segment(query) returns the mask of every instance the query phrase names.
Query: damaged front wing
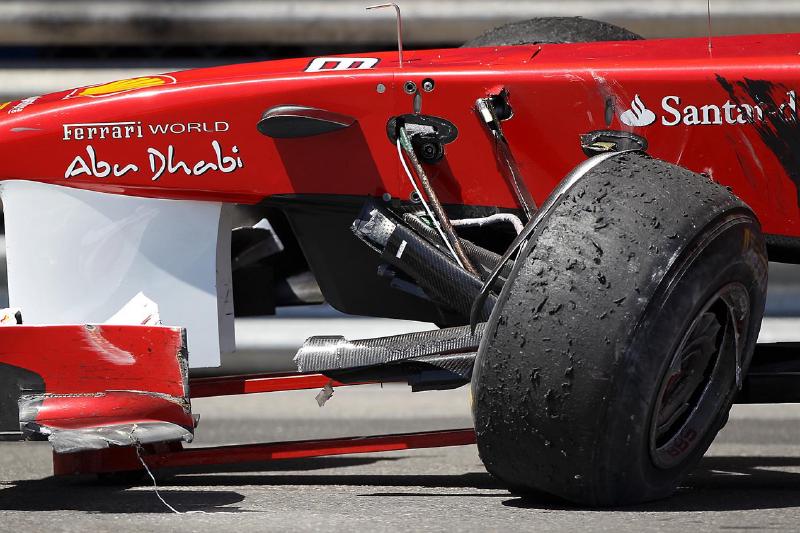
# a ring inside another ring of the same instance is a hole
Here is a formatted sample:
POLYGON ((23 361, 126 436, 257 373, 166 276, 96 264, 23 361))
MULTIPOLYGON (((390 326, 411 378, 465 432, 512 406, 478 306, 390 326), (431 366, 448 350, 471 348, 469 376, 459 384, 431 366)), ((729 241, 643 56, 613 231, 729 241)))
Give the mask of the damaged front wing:
POLYGON ((0 434, 6 438, 23 438, 31 440, 49 440, 58 454, 106 448, 111 445, 123 446, 172 441, 191 441, 195 424, 191 412, 188 389, 186 333, 180 328, 159 326, 91 325, 28 326, 18 325, 0 328, 0 383, 4 384, 0 404, 0 434))

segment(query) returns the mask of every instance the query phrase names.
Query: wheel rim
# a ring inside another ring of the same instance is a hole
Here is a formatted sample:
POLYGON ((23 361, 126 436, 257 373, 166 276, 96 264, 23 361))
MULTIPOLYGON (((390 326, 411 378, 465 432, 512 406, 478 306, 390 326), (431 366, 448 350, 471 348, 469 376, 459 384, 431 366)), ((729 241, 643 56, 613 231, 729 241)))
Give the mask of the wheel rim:
POLYGON ((656 466, 666 469, 674 467, 682 463, 710 429, 741 377, 742 353, 749 317, 749 299, 747 289, 740 283, 731 283, 715 293, 688 323, 663 375, 651 418, 650 451, 656 466))

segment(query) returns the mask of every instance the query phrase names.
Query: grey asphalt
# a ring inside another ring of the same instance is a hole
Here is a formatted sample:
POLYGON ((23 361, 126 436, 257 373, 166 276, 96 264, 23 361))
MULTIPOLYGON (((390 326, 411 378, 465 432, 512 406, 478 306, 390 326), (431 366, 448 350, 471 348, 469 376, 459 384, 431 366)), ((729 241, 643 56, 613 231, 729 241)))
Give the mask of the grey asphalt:
MULTIPOLYGON (((275 462, 159 475, 160 491, 165 500, 184 514, 174 515, 157 498, 151 486, 101 486, 91 479, 58 479, 51 477, 50 454, 47 443, 0 443, 0 531, 131 531, 386 531, 393 530, 475 531, 524 530, 551 531, 740 530, 796 530, 800 515, 800 405, 783 406, 736 406, 730 421, 695 472, 673 498, 641 506, 607 510, 576 509, 543 495, 524 499, 509 494, 484 471, 474 446, 275 462)), ((338 388, 332 399, 321 409, 314 400, 315 391, 196 400, 193 409, 202 416, 194 445, 205 445, 463 427, 470 425, 467 389, 413 394, 402 386, 338 388)))

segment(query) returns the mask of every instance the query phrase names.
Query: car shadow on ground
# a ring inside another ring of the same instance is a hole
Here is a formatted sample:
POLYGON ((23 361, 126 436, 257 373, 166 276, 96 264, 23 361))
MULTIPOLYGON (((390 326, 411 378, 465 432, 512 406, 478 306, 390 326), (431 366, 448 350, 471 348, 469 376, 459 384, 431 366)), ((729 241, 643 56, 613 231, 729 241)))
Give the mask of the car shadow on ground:
MULTIPOLYGON (((14 482, 7 486, 0 485, 0 511, 77 511, 100 514, 113 513, 172 513, 154 494, 152 490, 129 490, 131 486, 100 484, 91 481, 69 482, 59 478, 51 477, 39 480, 29 480, 14 482)), ((170 490, 168 496, 169 503, 181 512, 200 511, 208 513, 221 512, 242 512, 234 505, 243 501, 245 497, 236 491, 226 490, 218 491, 170 490)))
MULTIPOLYGON (((484 497, 505 498, 503 505, 520 508, 575 510, 575 506, 546 494, 534 494, 508 499, 509 494, 500 483, 484 471, 459 474, 387 474, 339 471, 312 472, 344 465, 328 459, 318 459, 309 466, 309 460, 299 460, 285 463, 269 472, 238 466, 236 470, 213 468, 190 476, 178 471, 164 481, 165 485, 177 489, 194 486, 222 487, 251 486, 338 486, 392 488, 388 490, 361 493, 361 497, 484 497)), ((672 498, 646 504, 615 509, 634 512, 667 512, 745 510, 794 507, 800 507, 800 457, 706 457, 672 498)), ((383 461, 403 461, 403 456, 374 458, 383 461)))
MULTIPOLYGON (((382 474, 347 470, 352 467, 368 467, 378 463, 404 461, 404 456, 375 456, 371 457, 329 457, 174 470, 157 473, 158 483, 168 496, 169 503, 181 511, 224 512, 246 512, 236 505, 246 498, 234 488, 248 486, 340 486, 389 488, 393 490, 361 493, 362 497, 390 498, 395 497, 491 497, 505 499, 502 504, 509 507, 539 510, 577 510, 575 506, 545 494, 532 494, 511 498, 500 483, 484 471, 459 474, 382 474)), ((707 457, 672 498, 641 505, 610 509, 614 511, 645 512, 721 511, 800 507, 800 457, 707 457)), ((100 482, 94 477, 64 478, 49 477, 44 479, 0 483, 0 510, 47 511, 75 510, 92 513, 163 513, 170 512, 153 494, 147 477, 135 485, 123 477, 117 485, 111 479, 100 482)))
MULTIPOLYGON (((638 505, 606 509, 610 511, 651 512, 728 511, 800 507, 800 457, 733 457, 718 456, 704 458, 696 469, 671 498, 638 505)), ((504 501, 503 505, 520 508, 541 509, 576 509, 573 505, 544 494, 530 494, 504 501)))
MULTIPOLYGON (((93 513, 172 513, 153 493, 151 479, 143 472, 138 476, 128 473, 99 479, 95 476, 48 477, 43 479, 0 482, 0 510, 33 511, 60 511, 73 510, 93 513)), ((368 465, 381 461, 390 461, 396 458, 367 457, 331 457, 243 464, 200 468, 191 468, 155 473, 159 488, 169 490, 165 493, 170 505, 182 512, 247 512, 234 505, 243 501, 246 497, 233 490, 212 490, 208 486, 239 486, 251 484, 236 477, 224 481, 231 473, 253 471, 262 473, 259 477, 270 477, 262 472, 307 471, 368 465), (192 475, 199 472, 206 474, 199 476, 192 475)))

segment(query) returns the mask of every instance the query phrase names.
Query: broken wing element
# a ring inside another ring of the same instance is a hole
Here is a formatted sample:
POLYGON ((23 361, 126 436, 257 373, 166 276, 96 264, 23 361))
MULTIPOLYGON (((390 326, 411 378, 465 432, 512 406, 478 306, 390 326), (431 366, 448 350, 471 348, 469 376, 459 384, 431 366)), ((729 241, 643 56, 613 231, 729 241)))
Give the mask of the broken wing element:
POLYGON ((4 396, 0 397, 0 419, 8 436, 10 418, 17 416, 22 436, 29 439, 48 439, 57 453, 67 453, 118 445, 133 445, 180 440, 191 441, 194 427, 188 392, 186 339, 183 329, 162 326, 93 325, 26 326, 19 325, 0 329, 0 382, 4 382, 4 396))

